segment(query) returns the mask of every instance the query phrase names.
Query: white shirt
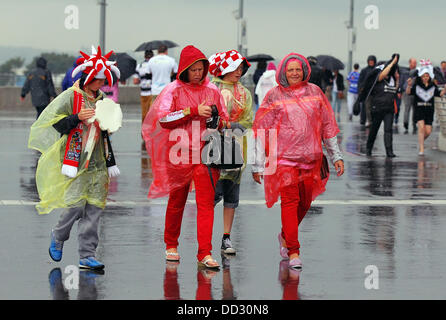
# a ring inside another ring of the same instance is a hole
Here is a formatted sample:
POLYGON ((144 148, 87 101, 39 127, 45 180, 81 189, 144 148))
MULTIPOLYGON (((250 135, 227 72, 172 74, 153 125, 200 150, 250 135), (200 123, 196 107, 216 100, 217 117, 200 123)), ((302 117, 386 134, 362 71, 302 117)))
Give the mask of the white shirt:
POLYGON ((178 66, 174 59, 164 54, 158 54, 158 55, 150 59, 148 65, 148 70, 152 75, 152 95, 159 95, 162 90, 163 90, 165 86, 171 82, 171 77, 172 73, 178 73, 178 66))
POLYGON ((266 94, 269 90, 278 85, 275 78, 276 72, 275 70, 266 70, 262 75, 259 80, 255 89, 255 93, 258 97, 258 101, 259 105, 261 105, 266 94))
POLYGON ((140 89, 141 87, 140 95, 143 96, 148 96, 152 94, 150 88, 151 90, 151 80, 142 78, 143 77, 147 74, 150 74, 148 67, 148 63, 150 60, 148 61, 146 60, 137 65, 136 70, 138 76, 140 80, 140 89))

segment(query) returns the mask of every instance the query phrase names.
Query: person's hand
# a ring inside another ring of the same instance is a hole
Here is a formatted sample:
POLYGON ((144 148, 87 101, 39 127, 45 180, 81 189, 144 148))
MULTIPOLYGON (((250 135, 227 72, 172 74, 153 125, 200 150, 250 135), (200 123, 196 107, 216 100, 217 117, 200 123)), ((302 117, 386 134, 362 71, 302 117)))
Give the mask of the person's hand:
POLYGON ((397 93, 398 100, 399 99, 401 99, 402 95, 401 93, 397 93))
POLYGON ((133 77, 133 84, 135 84, 135 85, 140 83, 140 79, 135 77, 134 79, 133 77))
POLYGON ((24 102, 25 100, 25 98, 21 96, 20 99, 21 102, 24 102))
POLYGON ((79 120, 84 121, 89 119, 95 115, 95 110, 93 109, 89 109, 81 108, 80 113, 79 111, 78 116, 79 120))
POLYGON ((410 88, 412 86, 412 82, 413 82, 412 78, 408 78, 407 80, 407 84, 410 88))
POLYGON ((335 169, 337 173, 337 176, 339 176, 343 175, 344 171, 344 162, 343 160, 339 160, 334 163, 335 169))
POLYGON ((205 102, 202 102, 198 107, 198 113, 200 116, 208 118, 211 117, 212 113, 212 108, 209 106, 205 105, 205 102))
POLYGON ((263 179, 263 173, 261 172, 254 172, 253 171, 252 176, 255 182, 258 182, 256 183, 261 184, 261 179, 263 179))

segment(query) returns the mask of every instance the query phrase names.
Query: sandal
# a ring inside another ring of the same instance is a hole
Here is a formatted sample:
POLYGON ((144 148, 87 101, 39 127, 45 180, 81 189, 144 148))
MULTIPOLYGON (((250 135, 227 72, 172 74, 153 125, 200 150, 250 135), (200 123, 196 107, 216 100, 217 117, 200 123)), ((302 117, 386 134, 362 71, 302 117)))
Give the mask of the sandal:
POLYGON ((210 256, 207 256, 208 258, 205 257, 203 260, 197 262, 198 266, 200 267, 204 267, 212 269, 219 269, 220 267, 218 263, 210 256), (216 263, 216 265, 213 265, 209 263, 216 263))
POLYGON ((166 260, 169 261, 178 262, 180 260, 180 256, 179 256, 178 252, 170 252, 166 250, 165 252, 166 256, 166 260))

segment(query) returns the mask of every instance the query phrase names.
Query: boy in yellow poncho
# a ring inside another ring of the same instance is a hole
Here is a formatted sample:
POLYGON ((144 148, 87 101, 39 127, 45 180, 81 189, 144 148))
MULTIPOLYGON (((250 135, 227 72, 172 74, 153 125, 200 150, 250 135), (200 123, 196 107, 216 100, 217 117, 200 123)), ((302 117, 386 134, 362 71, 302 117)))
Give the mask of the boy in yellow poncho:
MULTIPOLYGON (((240 78, 244 75, 250 66, 249 62, 234 49, 229 51, 215 54, 209 58, 210 64, 209 71, 214 77, 212 81, 220 90, 225 102, 229 116, 230 125, 232 130, 240 130, 244 132, 252 127, 253 118, 252 99, 250 92, 239 82, 240 78)), ((235 254, 235 250, 232 245, 230 235, 234 218, 235 210, 238 206, 239 202, 240 184, 242 172, 246 165, 247 151, 247 141, 246 136, 240 136, 242 146, 243 145, 244 163, 243 167, 239 169, 229 170, 222 169, 220 173, 220 178, 216 186, 216 190, 214 206, 223 199, 223 225, 222 251, 227 254, 235 254)))
POLYGON ((101 214, 104 208, 108 191, 109 176, 118 175, 119 171, 115 164, 108 133, 99 129, 97 121, 90 123, 86 121, 95 116, 95 103, 103 97, 103 93, 98 89, 105 84, 105 78, 111 85, 113 81, 110 70, 116 73, 119 79, 119 71, 107 60, 112 52, 102 57, 99 46, 97 52, 94 48, 91 56, 81 52, 83 57, 78 59, 79 66, 73 70, 73 74, 83 71, 81 78, 70 88, 66 90, 50 103, 31 128, 29 139, 29 148, 36 149, 42 153, 38 163, 36 174, 36 182, 41 202, 36 207, 40 214, 48 213, 57 208, 67 208, 60 218, 59 223, 51 230, 51 242, 49 250, 50 257, 55 261, 61 261, 64 241, 68 240, 72 226, 78 220, 78 235, 80 260, 79 264, 81 268, 102 270, 105 266, 95 258, 95 253, 98 242, 98 225, 101 214))

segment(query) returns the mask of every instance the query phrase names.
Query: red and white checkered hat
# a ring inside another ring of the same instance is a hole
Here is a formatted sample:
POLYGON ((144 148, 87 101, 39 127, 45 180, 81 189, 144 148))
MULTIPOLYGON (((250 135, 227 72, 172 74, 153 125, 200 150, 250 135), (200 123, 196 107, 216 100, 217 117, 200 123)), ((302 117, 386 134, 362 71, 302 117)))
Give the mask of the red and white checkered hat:
POLYGON ((210 64, 209 67, 209 72, 214 76, 218 77, 234 71, 238 68, 240 64, 244 62, 246 66, 243 71, 243 75, 251 65, 240 53, 235 50, 230 50, 228 51, 214 54, 208 59, 210 64))

